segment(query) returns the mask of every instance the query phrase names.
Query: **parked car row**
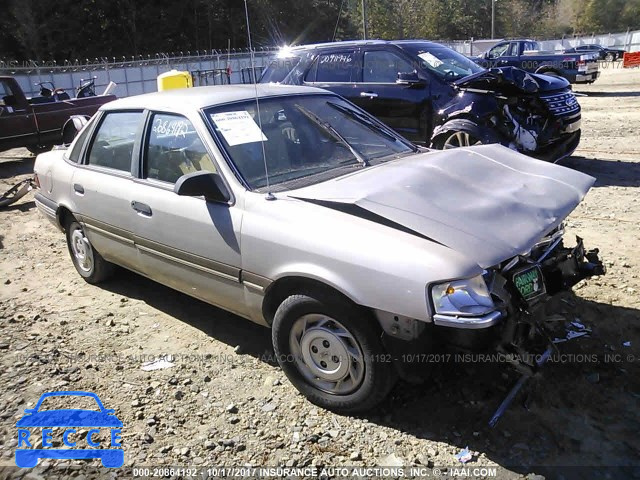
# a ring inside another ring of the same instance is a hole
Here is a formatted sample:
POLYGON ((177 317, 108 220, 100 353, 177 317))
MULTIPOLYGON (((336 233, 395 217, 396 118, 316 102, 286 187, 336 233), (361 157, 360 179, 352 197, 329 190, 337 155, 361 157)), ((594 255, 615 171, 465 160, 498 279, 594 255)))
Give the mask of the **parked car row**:
POLYGON ((599 76, 598 56, 593 50, 572 52, 568 51, 561 53, 542 51, 537 41, 528 40, 511 40, 498 43, 481 56, 474 59, 477 63, 486 68, 506 66, 514 66, 529 72, 562 77, 573 84, 593 83, 599 76))

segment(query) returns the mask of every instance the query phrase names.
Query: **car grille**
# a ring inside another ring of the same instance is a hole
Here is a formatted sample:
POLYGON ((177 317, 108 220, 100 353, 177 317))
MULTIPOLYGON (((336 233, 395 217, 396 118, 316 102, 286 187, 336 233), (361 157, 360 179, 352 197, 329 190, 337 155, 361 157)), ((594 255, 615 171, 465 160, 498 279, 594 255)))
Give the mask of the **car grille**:
POLYGON ((569 92, 543 96, 540 97, 545 103, 550 111, 555 116, 563 117, 566 116, 571 115, 580 111, 580 107, 574 93, 569 92))

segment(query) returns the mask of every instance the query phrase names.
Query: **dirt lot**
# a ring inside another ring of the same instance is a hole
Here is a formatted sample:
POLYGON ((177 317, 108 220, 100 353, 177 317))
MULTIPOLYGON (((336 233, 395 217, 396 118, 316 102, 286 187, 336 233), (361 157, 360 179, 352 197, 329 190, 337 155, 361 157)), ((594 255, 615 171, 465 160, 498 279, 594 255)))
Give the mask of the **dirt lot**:
MULTIPOLYGON (((557 302, 557 312, 570 322, 577 319, 593 331, 590 336, 558 345, 565 356, 546 366, 541 377, 531 383, 494 430, 487 427, 487 421, 517 377, 503 364, 452 362, 436 366, 432 382, 422 386, 397 385, 392 398, 376 412, 357 418, 335 415, 311 405, 296 392, 273 361, 269 331, 128 272, 120 272, 116 279, 100 287, 88 285, 77 275, 69 259, 63 235, 37 213, 31 194, 0 214, 0 389, 0 465, 11 466, 17 441, 15 422, 45 391, 82 390, 96 392, 124 423, 125 466, 365 466, 390 465, 451 467, 459 464, 453 455, 467 445, 475 456, 468 466, 498 465, 503 478, 518 478, 534 473, 550 478, 640 478, 640 298, 640 70, 606 69, 594 85, 575 89, 589 96, 579 98, 583 111, 583 138, 579 151, 563 164, 597 177, 596 185, 569 219, 567 239, 579 234, 589 246, 598 246, 609 270, 607 276, 590 279, 557 302), (173 355, 174 367, 148 372, 141 370, 142 363, 161 354, 173 355), (557 469, 569 466, 587 466, 586 470, 557 469), (612 470, 611 466, 632 467, 630 471, 612 470)), ((31 173, 34 159, 24 150, 0 153, 0 191, 31 173)), ((59 461, 42 461, 36 472, 42 476, 67 475, 59 461)), ((18 471, 7 467, 0 476, 18 475, 18 471)))

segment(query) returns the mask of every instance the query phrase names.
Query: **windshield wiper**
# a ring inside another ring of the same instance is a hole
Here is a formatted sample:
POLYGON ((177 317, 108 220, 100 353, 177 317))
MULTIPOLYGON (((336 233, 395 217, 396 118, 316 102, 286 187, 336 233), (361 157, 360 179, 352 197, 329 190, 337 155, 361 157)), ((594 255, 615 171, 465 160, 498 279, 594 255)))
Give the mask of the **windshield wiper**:
MULTIPOLYGON (((366 125, 366 126, 389 139, 398 142, 401 140, 398 137, 389 132, 379 125, 373 122, 368 118, 364 115, 356 111, 350 109, 342 105, 338 104, 328 101, 327 104, 337 110, 346 114, 358 120, 366 125)), ((415 146, 411 148, 415 151, 415 146)))
POLYGON ((314 113, 299 105, 294 107, 315 123, 324 129, 335 138, 346 146, 358 161, 364 166, 369 166, 368 161, 358 152, 352 147, 349 143, 330 123, 325 121, 314 113))

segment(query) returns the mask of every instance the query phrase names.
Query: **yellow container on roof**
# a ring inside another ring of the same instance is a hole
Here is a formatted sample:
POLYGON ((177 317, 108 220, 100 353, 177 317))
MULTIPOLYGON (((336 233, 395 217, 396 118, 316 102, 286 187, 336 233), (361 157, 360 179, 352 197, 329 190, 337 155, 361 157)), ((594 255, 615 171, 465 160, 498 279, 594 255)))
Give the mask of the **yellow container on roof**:
POLYGON ((191 74, 187 71, 177 71, 176 69, 158 75, 157 82, 158 91, 161 91, 173 89, 193 87, 193 82, 191 74))

